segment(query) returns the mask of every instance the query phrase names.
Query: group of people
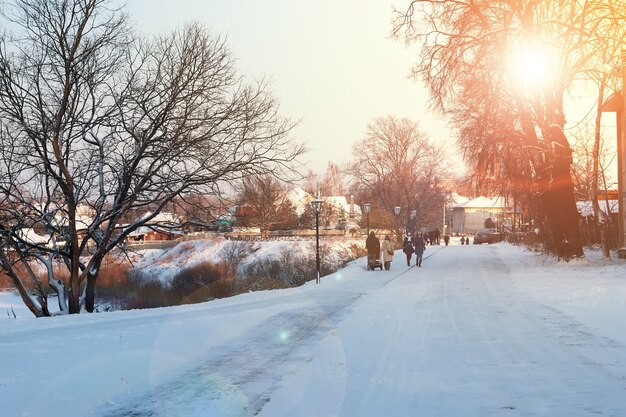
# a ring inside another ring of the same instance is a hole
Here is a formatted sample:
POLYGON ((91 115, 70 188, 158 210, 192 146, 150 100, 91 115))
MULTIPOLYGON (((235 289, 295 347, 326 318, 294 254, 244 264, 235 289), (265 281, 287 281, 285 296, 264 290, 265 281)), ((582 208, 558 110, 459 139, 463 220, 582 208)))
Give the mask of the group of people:
POLYGON ((422 260, 423 254, 426 248, 426 242, 422 234, 418 232, 414 237, 410 232, 405 237, 403 243, 403 252, 405 253, 407 262, 407 266, 410 266, 413 253, 415 253, 416 257, 415 266, 421 267, 422 260))
MULTIPOLYGON (((395 249, 394 244, 391 239, 390 235, 386 235, 382 243, 382 245, 372 230, 366 240, 366 247, 368 254, 368 265, 370 265, 372 260, 377 260, 381 258, 381 252, 383 265, 385 270, 389 270, 391 265, 395 249)), ((413 236, 408 232, 404 239, 403 246, 403 251, 406 255, 407 262, 407 266, 411 266, 412 254, 416 255, 415 265, 421 267, 423 254, 426 248, 426 242, 421 233, 413 236)))
POLYGON ((392 261, 395 249, 393 244, 391 241, 390 235, 386 235, 381 245, 380 240, 376 237, 374 232, 372 230, 366 240, 366 247, 368 254, 368 266, 372 260, 379 260, 382 251, 382 257, 383 263, 385 270, 390 270, 391 261, 392 261))

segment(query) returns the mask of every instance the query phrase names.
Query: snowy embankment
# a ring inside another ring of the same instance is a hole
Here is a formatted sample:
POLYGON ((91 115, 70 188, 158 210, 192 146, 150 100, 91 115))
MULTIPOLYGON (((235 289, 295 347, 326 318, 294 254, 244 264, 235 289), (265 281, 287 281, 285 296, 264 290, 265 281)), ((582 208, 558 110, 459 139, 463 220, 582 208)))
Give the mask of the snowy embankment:
MULTIPOLYGON (((473 246, 427 247, 423 268, 407 267, 402 253, 397 251, 391 271, 365 271, 363 258, 334 274, 298 288, 244 294, 236 297, 180 307, 37 319, 24 317, 0 319, 0 409, 5 416, 266 416, 470 416, 626 416, 626 336, 622 330, 626 319, 626 264, 622 261, 605 262, 592 252, 585 261, 561 263, 507 244, 473 246)), ((0 303, 12 304, 4 294, 0 303)))
MULTIPOLYGON (((262 259, 279 259, 283 253, 289 252, 298 257, 314 257, 315 241, 311 239, 307 240, 241 241, 227 240, 219 236, 213 239, 182 242, 170 249, 164 250, 156 250, 138 251, 136 255, 132 257, 135 268, 141 270, 144 276, 153 278, 167 285, 181 269, 191 267, 206 262, 230 262, 233 250, 232 245, 237 246, 248 251, 242 258, 240 267, 244 267, 262 259)), ((331 264, 343 260, 342 252, 348 250, 352 245, 364 246, 364 239, 332 238, 324 238, 320 240, 321 251, 325 251, 326 260, 331 264)))

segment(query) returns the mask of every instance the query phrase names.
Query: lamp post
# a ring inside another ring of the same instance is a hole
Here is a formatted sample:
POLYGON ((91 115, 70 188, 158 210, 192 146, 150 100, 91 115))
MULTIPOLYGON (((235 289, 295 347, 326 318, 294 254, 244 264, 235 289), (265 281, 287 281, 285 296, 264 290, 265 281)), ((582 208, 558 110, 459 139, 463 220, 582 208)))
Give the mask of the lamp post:
POLYGON ((619 221, 619 237, 618 241, 621 246, 618 250, 618 258, 626 258, 626 171, 626 167, 624 163, 626 159, 626 44, 622 44, 622 49, 621 64, 622 86, 622 103, 621 137, 618 137, 618 177, 619 221))
POLYGON ((445 235, 447 234, 446 231, 447 226, 446 221, 446 204, 448 197, 447 193, 444 193, 443 204, 443 222, 442 235, 446 236, 445 235))
POLYGON ((364 211, 366 214, 366 222, 367 232, 367 236, 369 236, 369 214, 371 210, 371 204, 369 203, 365 203, 364 206, 364 211))
POLYGON ((411 231, 413 234, 415 231, 415 225, 416 211, 415 209, 411 211, 410 214, 411 231))
POLYGON ((316 226, 316 270, 317 274, 316 279, 316 283, 319 284, 320 282, 320 266, 319 243, 319 214, 321 209, 322 201, 323 200, 317 199, 311 201, 311 205, 313 210, 315 214, 316 226))
POLYGON ((399 215, 400 217, 401 208, 400 206, 396 206, 395 208, 394 206, 394 213, 396 217, 397 227, 397 238, 396 240, 398 246, 400 239, 400 238, 399 215))

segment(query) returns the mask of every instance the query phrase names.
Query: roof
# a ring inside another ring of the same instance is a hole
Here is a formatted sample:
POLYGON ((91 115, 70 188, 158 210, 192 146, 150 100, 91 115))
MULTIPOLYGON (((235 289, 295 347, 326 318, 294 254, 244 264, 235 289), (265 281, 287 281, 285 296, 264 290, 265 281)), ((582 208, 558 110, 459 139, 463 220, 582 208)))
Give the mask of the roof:
MULTIPOLYGON (((159 212, 155 217, 148 221, 144 224, 179 224, 179 218, 175 214, 167 212, 159 212)), ((140 221, 146 219, 153 215, 153 212, 147 212, 140 217, 140 221)))
POLYGON ((298 187, 295 187, 286 194, 287 198, 294 206, 297 214, 300 215, 304 213, 306 205, 315 197, 298 187))
POLYGON ((295 187, 287 193, 287 198, 295 205, 302 202, 305 203, 309 200, 313 199, 314 197, 313 196, 302 189, 298 187, 295 187))
POLYGON ((624 103, 622 94, 622 90, 618 90, 609 97, 602 105, 602 112, 617 112, 623 110, 624 103))
MULTIPOLYGON (((321 199, 327 204, 340 209, 346 213, 350 213, 351 205, 348 201, 345 196, 322 196, 321 199)), ((360 206, 356 204, 353 204, 354 215, 362 216, 362 211, 360 206)))
POLYGON ((468 197, 462 196, 455 192, 451 192, 449 196, 449 205, 454 206, 468 202, 471 199, 468 197))
POLYGON ((34 244, 46 243, 49 241, 46 237, 39 235, 31 228, 23 228, 18 232, 20 236, 19 237, 26 241, 26 242, 34 244))
MULTIPOLYGON (((606 215, 609 210, 612 213, 617 213, 619 206, 619 200, 599 200, 598 202, 602 215, 606 215)), ((594 215, 592 201, 587 200, 585 201, 577 201, 576 203, 577 209, 580 215, 584 217, 589 217, 594 215)))
POLYGON ((141 236, 153 231, 156 232, 171 235, 182 235, 185 233, 181 230, 175 229, 163 228, 156 226, 141 226, 129 234, 129 236, 141 236))
POLYGON ((499 197, 490 198, 482 196, 480 196, 459 204, 453 205, 453 208, 506 208, 504 197, 499 196, 499 197))
MULTIPOLYGON (((92 224, 94 220, 91 217, 83 215, 78 215, 78 213, 75 217, 75 223, 77 231, 83 230, 87 230, 92 224)), ((58 222, 58 226, 65 227, 69 225, 69 219, 66 217, 57 218, 58 222)))

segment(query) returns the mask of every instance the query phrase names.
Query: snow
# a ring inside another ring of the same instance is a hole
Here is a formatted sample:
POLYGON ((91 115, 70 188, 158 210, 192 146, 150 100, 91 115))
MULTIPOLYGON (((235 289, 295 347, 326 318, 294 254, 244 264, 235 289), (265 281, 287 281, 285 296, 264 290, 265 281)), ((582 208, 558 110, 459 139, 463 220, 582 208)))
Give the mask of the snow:
POLYGON ((250 293, 227 299, 178 307, 35 319, 28 316, 13 294, 0 294, 2 311, 14 304, 18 318, 0 317, 0 408, 3 416, 255 416, 477 416, 626 416, 626 275, 626 264, 623 260, 604 261, 597 252, 588 252, 587 260, 565 263, 504 243, 492 245, 428 246, 422 268, 407 267, 402 253, 398 250, 390 271, 365 271, 365 259, 358 259, 343 270, 298 288, 250 293))
POLYGON ((39 235, 31 228, 21 228, 19 234, 20 238, 24 240, 29 243, 36 244, 44 243, 48 243, 49 239, 43 236, 39 235))
MULTIPOLYGON (((177 273, 185 267, 189 267, 209 261, 217 261, 221 259, 223 250, 225 246, 238 241, 230 241, 218 236, 212 239, 183 242, 167 250, 160 250, 140 251, 137 256, 133 258, 133 263, 136 268, 141 269, 146 277, 155 279, 167 285, 177 273)), ((310 240, 240 241, 251 245, 250 253, 242 262, 243 266, 260 258, 278 259, 283 251, 289 251, 298 256, 306 256, 315 250, 315 240, 310 240)), ((351 245, 363 245, 363 239, 335 239, 323 238, 319 241, 321 246, 330 245, 333 249, 329 255, 332 262, 337 262, 336 256, 351 245)))
POLYGON ((179 224, 179 220, 177 215, 172 213, 166 212, 160 212, 156 215, 152 212, 146 212, 137 220, 142 222, 146 221, 146 224, 179 224), (145 221, 149 218, 154 215, 152 219, 145 221))

